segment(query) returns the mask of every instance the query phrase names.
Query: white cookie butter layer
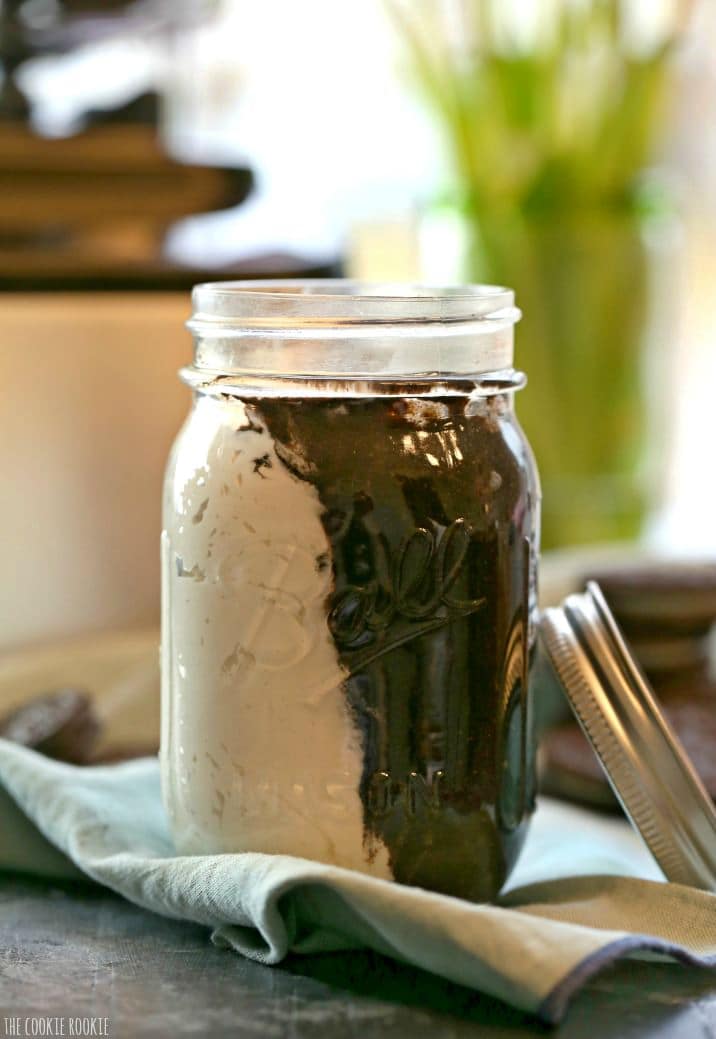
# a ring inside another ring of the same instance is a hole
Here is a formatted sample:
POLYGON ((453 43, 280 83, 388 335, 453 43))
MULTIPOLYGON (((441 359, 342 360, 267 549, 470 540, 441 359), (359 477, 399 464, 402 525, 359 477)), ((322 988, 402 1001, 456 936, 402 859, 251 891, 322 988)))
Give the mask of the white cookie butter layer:
POLYGON ((165 528, 162 535, 163 605, 162 695, 163 699, 162 786, 178 850, 187 854, 249 851, 292 854, 390 878, 387 850, 379 843, 365 844, 359 785, 363 767, 363 747, 342 686, 346 677, 326 623, 326 600, 331 588, 330 546, 320 520, 321 506, 315 487, 291 474, 281 461, 259 415, 235 400, 200 398, 178 439, 170 459, 165 489, 165 528))

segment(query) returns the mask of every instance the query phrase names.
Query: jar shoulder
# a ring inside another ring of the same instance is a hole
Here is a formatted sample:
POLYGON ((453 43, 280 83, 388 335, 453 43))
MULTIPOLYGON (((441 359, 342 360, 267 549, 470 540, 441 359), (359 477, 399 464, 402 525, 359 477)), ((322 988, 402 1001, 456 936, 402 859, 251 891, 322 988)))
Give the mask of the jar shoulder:
POLYGON ((534 457, 508 397, 502 396, 490 398, 399 399, 365 398, 230 400, 199 397, 177 435, 167 465, 164 489, 165 508, 171 510, 187 480, 223 481, 241 462, 239 452, 248 441, 262 438, 276 453, 276 462, 297 478, 321 486, 327 497, 347 498, 359 494, 390 504, 396 495, 409 500, 423 490, 450 502, 454 519, 462 507, 477 519, 485 516, 488 501, 492 510, 513 511, 525 499, 535 503, 539 497, 539 482, 534 457))

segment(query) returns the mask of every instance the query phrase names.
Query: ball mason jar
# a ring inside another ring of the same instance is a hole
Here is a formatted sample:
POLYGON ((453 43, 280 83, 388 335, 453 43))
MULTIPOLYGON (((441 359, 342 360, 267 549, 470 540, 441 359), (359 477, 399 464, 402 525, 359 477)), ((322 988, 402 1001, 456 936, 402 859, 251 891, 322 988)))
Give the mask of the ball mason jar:
POLYGON ((513 324, 519 316, 510 290, 487 286, 440 289, 331 281, 206 283, 193 292, 194 362, 180 373, 193 392, 193 407, 171 451, 165 486, 162 543, 162 785, 176 846, 184 854, 254 851, 299 856, 475 900, 489 900, 499 891, 522 845, 535 791, 529 680, 535 638, 539 487, 533 458, 513 411, 513 395, 526 381, 513 367, 513 324))

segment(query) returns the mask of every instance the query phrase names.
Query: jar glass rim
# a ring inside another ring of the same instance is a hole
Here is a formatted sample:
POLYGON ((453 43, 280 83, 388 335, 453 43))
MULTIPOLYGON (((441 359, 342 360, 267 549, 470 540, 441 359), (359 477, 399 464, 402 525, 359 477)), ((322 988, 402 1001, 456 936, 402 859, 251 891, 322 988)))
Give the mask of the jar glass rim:
POLYGON ((305 279, 224 281, 203 283, 195 286, 192 295, 193 315, 188 327, 198 330, 203 326, 230 325, 235 324, 249 327, 298 325, 305 326, 476 322, 514 323, 521 315, 514 305, 514 292, 506 287, 480 284, 438 285, 416 283, 374 282, 337 278, 333 279, 305 279))

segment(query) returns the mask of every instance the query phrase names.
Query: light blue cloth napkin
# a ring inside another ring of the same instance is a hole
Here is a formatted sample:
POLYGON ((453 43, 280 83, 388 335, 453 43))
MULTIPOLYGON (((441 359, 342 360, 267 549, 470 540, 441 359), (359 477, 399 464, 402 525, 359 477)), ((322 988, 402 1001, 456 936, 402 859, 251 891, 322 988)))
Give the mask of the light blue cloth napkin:
POLYGON ((571 995, 596 971, 618 957, 643 951, 673 956, 687 963, 716 966, 716 896, 660 881, 658 871, 627 826, 548 801, 541 806, 515 876, 499 905, 478 905, 296 858, 255 854, 179 857, 173 849, 160 799, 157 762, 147 759, 114 766, 79 768, 55 762, 0 739, 0 784, 9 796, 0 801, 0 867, 58 876, 76 875, 78 870, 142 907, 167 916, 194 921, 213 929, 213 941, 266 964, 275 964, 288 954, 366 947, 492 995, 555 1024, 561 1018, 571 995))

